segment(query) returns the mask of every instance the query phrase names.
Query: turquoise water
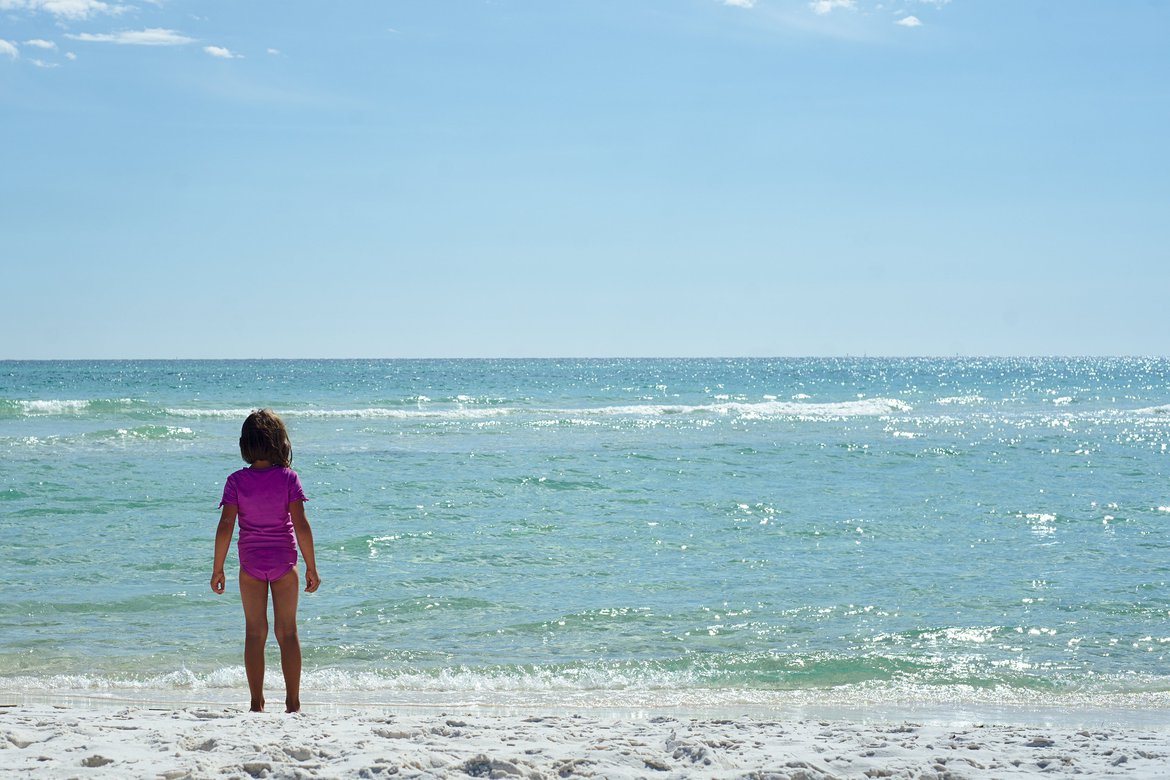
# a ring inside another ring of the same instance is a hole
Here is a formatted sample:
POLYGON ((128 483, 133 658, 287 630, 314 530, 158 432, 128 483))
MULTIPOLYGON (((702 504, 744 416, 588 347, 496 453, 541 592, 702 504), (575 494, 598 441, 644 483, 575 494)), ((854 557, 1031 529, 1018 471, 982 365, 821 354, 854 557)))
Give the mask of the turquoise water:
POLYGON ((223 478, 240 465, 235 441, 248 410, 268 405, 286 417, 325 584, 300 607, 307 690, 356 697, 429 695, 478 700, 769 701, 797 695, 807 700, 1165 701, 1170 643, 1170 361, 1130 359, 703 360, 0 362, 0 691, 242 691, 242 612, 232 589, 217 598, 207 586, 223 478))

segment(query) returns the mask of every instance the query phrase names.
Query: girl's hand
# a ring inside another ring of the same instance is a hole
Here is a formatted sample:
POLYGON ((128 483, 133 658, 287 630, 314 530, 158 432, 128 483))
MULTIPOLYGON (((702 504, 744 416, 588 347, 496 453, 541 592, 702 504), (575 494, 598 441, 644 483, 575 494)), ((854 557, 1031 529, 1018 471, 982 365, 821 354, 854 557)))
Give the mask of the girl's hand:
POLYGON ((315 568, 306 568, 305 579, 306 584, 305 591, 309 593, 315 592, 319 587, 321 580, 315 568))
POLYGON ((210 584, 213 591, 218 594, 224 593, 225 589, 225 575, 223 570, 218 570, 213 573, 210 584))

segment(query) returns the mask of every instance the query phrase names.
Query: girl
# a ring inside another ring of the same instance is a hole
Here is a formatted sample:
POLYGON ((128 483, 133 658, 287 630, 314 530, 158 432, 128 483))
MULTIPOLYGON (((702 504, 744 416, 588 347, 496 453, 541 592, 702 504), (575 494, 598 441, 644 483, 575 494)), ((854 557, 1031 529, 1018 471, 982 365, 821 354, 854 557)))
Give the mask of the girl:
POLYGON ((301 653, 296 624, 298 584, 296 547, 298 543, 305 561, 306 592, 315 592, 321 583, 315 565, 313 535, 304 511, 305 496, 298 475, 290 467, 293 452, 283 421, 269 409, 253 412, 243 424, 239 445, 243 460, 251 465, 228 476, 221 501, 222 512, 216 534, 211 590, 220 595, 225 591, 224 565, 237 516, 241 525, 238 546, 240 564, 239 583, 246 624, 244 659, 253 713, 264 711, 263 690, 266 642, 268 630, 267 602, 269 589, 273 600, 274 632, 280 648, 281 664, 286 686, 286 712, 300 711, 299 689, 301 670, 301 653))

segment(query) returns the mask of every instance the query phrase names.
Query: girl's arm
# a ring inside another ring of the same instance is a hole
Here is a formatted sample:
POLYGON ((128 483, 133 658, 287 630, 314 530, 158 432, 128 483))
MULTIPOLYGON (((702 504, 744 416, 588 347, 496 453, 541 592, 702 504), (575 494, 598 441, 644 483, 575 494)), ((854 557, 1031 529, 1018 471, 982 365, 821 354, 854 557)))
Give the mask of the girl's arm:
POLYGON ((314 544, 312 532, 304 510, 304 505, 302 501, 295 501, 289 503, 289 508, 297 543, 305 562, 306 568, 305 579, 306 583, 305 592, 315 592, 319 586, 321 581, 316 569, 314 544))
POLYGON ((225 589, 225 582, 224 567, 233 533, 238 511, 238 506, 231 504, 225 504, 222 508, 221 516, 216 532, 213 571, 211 582, 211 589, 218 594, 222 594, 225 589))

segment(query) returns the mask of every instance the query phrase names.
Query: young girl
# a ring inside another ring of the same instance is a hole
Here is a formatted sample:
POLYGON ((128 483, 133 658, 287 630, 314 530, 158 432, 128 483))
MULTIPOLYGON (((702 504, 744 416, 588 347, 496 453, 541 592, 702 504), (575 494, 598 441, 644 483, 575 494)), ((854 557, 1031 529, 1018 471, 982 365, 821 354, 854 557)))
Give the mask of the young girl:
POLYGON ((275 636, 279 644, 286 689, 286 712, 296 712, 300 710, 299 690, 301 670, 301 653, 296 624, 298 585, 296 548, 299 544, 305 563, 306 592, 315 592, 321 582, 316 570, 312 532, 304 511, 305 496, 298 475, 291 469, 292 449, 284 423, 273 411, 267 409, 254 412, 243 423, 239 444, 243 460, 251 465, 228 476, 221 501, 222 512, 216 534, 211 590, 220 595, 225 591, 224 565, 237 516, 241 525, 238 546, 240 564, 239 583, 246 624, 244 657, 253 713, 264 710, 263 690, 266 642, 268 630, 267 592, 272 592, 275 636))

